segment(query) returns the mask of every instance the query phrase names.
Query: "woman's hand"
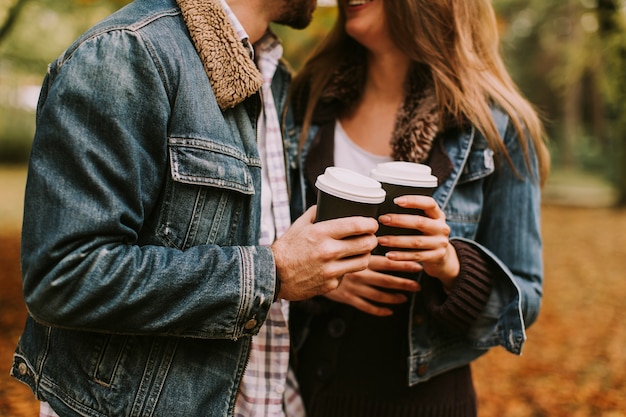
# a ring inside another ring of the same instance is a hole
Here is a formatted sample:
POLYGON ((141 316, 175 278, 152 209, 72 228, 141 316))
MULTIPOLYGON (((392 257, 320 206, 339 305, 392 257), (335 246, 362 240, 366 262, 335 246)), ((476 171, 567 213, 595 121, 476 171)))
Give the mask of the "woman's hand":
POLYGON ((389 251, 386 255, 389 259, 399 261, 411 261, 420 263, 427 274, 440 280, 446 288, 451 289, 458 276, 460 268, 459 260, 453 245, 449 241, 450 227, 447 225, 445 215, 432 197, 413 195, 398 197, 394 201, 399 207, 420 209, 424 211, 426 216, 390 213, 380 216, 379 221, 382 225, 412 229, 421 232, 421 234, 402 236, 382 236, 378 238, 379 244, 386 247, 409 249, 401 251, 389 251))
POLYGON ((395 290, 403 292, 414 292, 420 289, 419 284, 414 280, 388 275, 394 272, 408 272, 416 274, 422 270, 421 266, 414 262, 397 262, 382 256, 372 255, 370 261, 368 269, 353 273, 346 274, 338 288, 326 294, 328 299, 350 305, 366 313, 378 316, 389 316, 394 312, 389 308, 374 304, 373 302, 380 304, 400 304, 407 301, 407 297, 403 294, 388 290, 395 290))

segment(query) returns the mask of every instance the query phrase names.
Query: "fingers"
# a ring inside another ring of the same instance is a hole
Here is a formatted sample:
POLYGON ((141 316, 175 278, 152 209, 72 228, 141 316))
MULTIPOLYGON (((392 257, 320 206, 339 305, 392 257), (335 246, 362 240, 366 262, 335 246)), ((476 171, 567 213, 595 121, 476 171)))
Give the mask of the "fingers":
POLYGON ((356 296, 352 296, 347 298, 341 296, 338 292, 339 290, 333 291, 326 294, 326 297, 334 301, 343 303, 351 306, 365 313, 377 316, 383 317, 392 315, 393 311, 389 308, 373 304, 365 299, 356 296))
POLYGON ((367 268, 369 261, 369 253, 361 255, 357 255, 346 258, 339 259, 331 263, 327 263, 324 273, 327 280, 337 279, 337 286, 329 290, 333 290, 337 288, 344 278, 345 275, 351 273, 361 271, 367 268))
POLYGON ((418 209, 423 211, 425 215, 397 214, 390 213, 379 217, 380 223, 388 226, 405 228, 416 232, 410 235, 382 236, 378 239, 380 245, 392 249, 385 254, 387 258, 394 261, 413 262, 420 263, 426 273, 441 280, 446 284, 452 283, 458 275, 460 268, 458 258, 454 249, 449 240, 450 228, 447 223, 445 214, 432 197, 412 195, 397 198, 393 201, 401 207, 418 209), (393 248, 400 248, 394 251, 393 248))
POLYGON ((414 230, 428 236, 441 235, 449 236, 450 229, 446 222, 445 215, 442 211, 437 218, 431 218, 423 215, 411 214, 393 214, 391 213, 380 216, 378 220, 384 225, 414 230))
POLYGON ((411 208, 420 209, 424 211, 426 216, 430 218, 437 219, 444 215, 443 211, 439 207, 435 200, 431 197, 420 195, 407 195, 394 199, 394 203, 401 207, 407 208, 411 208))
MULTIPOLYGON (((326 294, 326 297, 332 300, 350 305, 366 313, 378 316, 387 316, 393 313, 391 309, 384 305, 395 305, 404 303, 408 301, 407 295, 396 292, 391 292, 374 286, 370 283, 382 283, 379 277, 385 275, 369 270, 353 274, 347 274, 344 278, 342 283, 337 289, 326 294)), ((411 280, 413 284, 413 288, 419 288, 418 284, 411 280)), ((403 285, 392 284, 391 287, 403 287, 403 285)), ((395 278, 398 281, 404 281, 409 282, 410 280, 395 278)), ((393 277, 389 277, 392 282, 393 277)))
POLYGON ((301 222, 306 223, 313 223, 316 216, 317 208, 316 204, 315 205, 310 207, 297 219, 296 219, 295 223, 301 222))
POLYGON ((407 261, 401 261, 393 260, 385 256, 380 256, 374 255, 370 257, 369 269, 376 271, 386 271, 390 273, 394 272, 413 273, 419 273, 423 269, 421 265, 416 262, 411 260, 407 261))
POLYGON ((390 251, 386 253, 386 257, 391 260, 395 261, 412 262, 416 263, 433 262, 445 255, 449 245, 449 240, 446 238, 426 238, 418 236, 406 236, 408 237, 379 238, 379 242, 382 246, 391 247, 390 251), (403 250, 393 250, 393 248, 403 248, 403 250))
MULTIPOLYGON (((446 222, 445 214, 439 207, 434 199, 430 197, 416 195, 399 197, 395 201, 400 207, 419 209, 423 211, 425 215, 409 214, 398 214, 390 213, 379 217, 380 223, 387 226, 398 227, 416 231, 413 235, 381 236, 378 242, 383 246, 419 250, 431 250, 435 251, 444 249, 448 244, 450 228, 446 222)), ((420 262, 425 259, 404 256, 392 259, 401 260, 412 260, 420 262)), ((437 256, 437 254, 429 254, 428 256, 437 256)))
POLYGON ((343 258, 350 258, 356 255, 368 255, 367 259, 369 262, 369 255, 378 245, 378 240, 376 236, 372 234, 366 234, 368 235, 350 236, 345 238, 332 241, 336 247, 334 251, 332 251, 334 257, 343 258))
POLYGON ((368 234, 374 234, 378 229, 378 224, 377 220, 373 218, 354 216, 328 220, 316 223, 317 228, 318 227, 331 237, 335 239, 344 239, 350 237, 368 234))
POLYGON ((393 297, 389 298, 390 293, 389 290, 407 292, 414 292, 420 290, 420 284, 414 279, 396 276, 391 273, 379 272, 368 269, 355 273, 346 275, 340 287, 341 291, 349 291, 371 300, 389 303, 397 303, 404 302, 404 299, 393 297))

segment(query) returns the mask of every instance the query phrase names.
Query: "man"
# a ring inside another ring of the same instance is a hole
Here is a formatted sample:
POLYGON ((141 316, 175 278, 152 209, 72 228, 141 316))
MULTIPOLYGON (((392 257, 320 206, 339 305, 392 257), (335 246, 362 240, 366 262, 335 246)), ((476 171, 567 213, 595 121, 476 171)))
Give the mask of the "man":
POLYGON ((271 311, 284 310, 280 300, 300 300, 335 289, 345 273, 364 269, 375 243, 376 220, 363 218, 313 223, 314 209, 306 212, 290 226, 284 211, 286 184, 294 167, 296 143, 276 143, 276 123, 283 111, 289 75, 282 64, 258 70, 251 45, 262 40, 271 21, 302 27, 310 20, 315 0, 178 0, 137 0, 85 33, 50 67, 42 89, 26 190, 22 251, 24 294, 30 315, 14 356, 12 375, 30 386, 43 405, 42 414, 65 416, 226 416, 246 408, 238 391, 249 357, 252 336, 258 333, 271 311), (276 151, 283 163, 275 176, 276 151), (260 93, 268 73, 271 78, 260 93))

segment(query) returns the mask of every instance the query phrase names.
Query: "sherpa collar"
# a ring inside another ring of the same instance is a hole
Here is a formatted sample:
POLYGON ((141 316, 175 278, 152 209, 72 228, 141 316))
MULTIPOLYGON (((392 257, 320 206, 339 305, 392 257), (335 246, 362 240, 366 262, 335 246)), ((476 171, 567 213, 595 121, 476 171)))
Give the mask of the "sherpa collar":
MULTIPOLYGON (((440 115, 435 92, 432 82, 423 76, 424 70, 415 67, 408 80, 406 95, 402 106, 397 115, 391 141, 392 157, 396 160, 400 160, 420 163, 425 161, 428 156, 439 130, 440 115)), ((321 98, 322 103, 339 102, 340 111, 349 111, 350 107, 359 100, 365 81, 365 70, 366 66, 364 60, 357 56, 353 56, 346 59, 334 73, 330 83, 324 91, 321 98)))
POLYGON ((263 82, 262 76, 245 47, 238 38, 233 27, 220 4, 220 0, 177 0, 185 22, 213 89, 218 104, 222 110, 233 107, 252 95, 258 92, 263 82))

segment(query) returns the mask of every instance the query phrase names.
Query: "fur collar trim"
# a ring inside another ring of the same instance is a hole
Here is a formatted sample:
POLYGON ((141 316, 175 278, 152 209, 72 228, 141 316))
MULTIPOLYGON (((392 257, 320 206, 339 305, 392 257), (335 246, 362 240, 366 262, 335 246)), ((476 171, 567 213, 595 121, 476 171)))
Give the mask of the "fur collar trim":
MULTIPOLYGON (((440 115, 435 91, 431 81, 422 79, 418 74, 422 72, 418 67, 413 72, 414 76, 409 77, 404 103, 397 115, 391 142, 393 159, 421 163, 427 159, 440 126, 440 115)), ((365 65, 353 56, 338 67, 330 83, 322 95, 322 102, 329 100, 338 102, 340 111, 346 111, 359 100, 365 81, 365 65)))
POLYGON ((218 104, 222 110, 233 107, 259 91, 263 81, 260 73, 245 47, 237 36, 219 1, 220 0, 177 0, 185 22, 213 89, 218 104))
POLYGON ((427 159, 435 139, 439 131, 439 123, 440 119, 435 91, 432 86, 420 86, 415 82, 411 82, 402 107, 398 113, 391 142, 392 156, 395 160, 399 160, 422 163, 427 159))

